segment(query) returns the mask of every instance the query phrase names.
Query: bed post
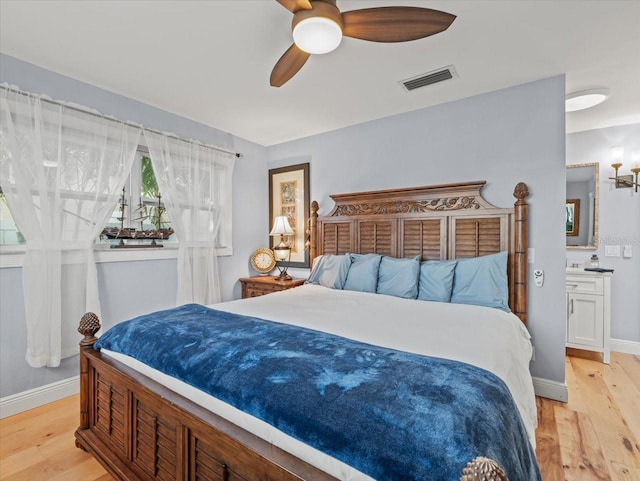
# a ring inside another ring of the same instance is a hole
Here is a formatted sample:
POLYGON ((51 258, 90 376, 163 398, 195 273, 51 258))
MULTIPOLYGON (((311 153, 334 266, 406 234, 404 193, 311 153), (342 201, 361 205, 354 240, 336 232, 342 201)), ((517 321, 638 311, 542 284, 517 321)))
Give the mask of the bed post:
POLYGON ((84 337, 80 342, 80 424, 79 429, 89 429, 89 395, 90 391, 89 372, 89 362, 85 354, 86 351, 92 350, 97 339, 95 335, 101 327, 98 316, 94 313, 88 312, 81 319, 79 325, 78 330, 84 337))
POLYGON ((319 205, 316 201, 312 201, 311 206, 309 220, 309 256, 310 268, 314 267, 313 266, 313 261, 316 256, 317 248, 317 221, 318 215, 319 205))
POLYGON ((515 313, 526 326, 527 323, 527 259, 528 237, 528 204, 525 199, 529 194, 528 188, 525 183, 521 182, 516 185, 513 195, 517 200, 514 205, 514 266, 515 313))

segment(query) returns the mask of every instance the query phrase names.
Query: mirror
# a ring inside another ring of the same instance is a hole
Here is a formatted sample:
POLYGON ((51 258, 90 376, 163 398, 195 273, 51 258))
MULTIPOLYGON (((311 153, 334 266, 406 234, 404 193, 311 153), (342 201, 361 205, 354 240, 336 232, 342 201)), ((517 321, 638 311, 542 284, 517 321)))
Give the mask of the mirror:
POLYGON ((566 223, 566 248, 571 249, 595 249, 598 245, 598 226, 599 162, 570 165, 567 166, 566 181, 566 204, 565 209, 566 223))

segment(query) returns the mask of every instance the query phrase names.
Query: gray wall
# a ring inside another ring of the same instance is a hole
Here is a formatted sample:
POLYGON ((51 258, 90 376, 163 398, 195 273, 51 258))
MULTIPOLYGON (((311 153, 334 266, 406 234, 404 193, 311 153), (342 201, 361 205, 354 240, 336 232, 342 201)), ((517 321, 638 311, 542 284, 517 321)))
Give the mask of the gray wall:
MULTIPOLYGON (((530 187, 531 246, 536 248, 536 267, 545 269, 547 277, 543 289, 530 288, 530 328, 536 347, 536 361, 531 365, 534 376, 562 382, 564 378, 564 148, 564 77, 557 77, 434 107, 387 118, 267 148, 143 104, 0 54, 0 81, 15 84, 28 91, 46 94, 53 98, 80 103, 121 119, 135 121, 150 127, 171 131, 182 136, 232 148, 245 156, 237 161, 234 175, 233 236, 234 255, 219 260, 223 300, 240 297, 238 278, 250 274, 248 260, 253 248, 268 244, 267 169, 307 161, 311 162, 311 197, 321 203, 321 214, 331 208, 329 195, 335 193, 486 179, 485 197, 497 206, 510 206, 515 201, 511 194, 517 181, 526 181, 530 187)), ((104 321, 107 326, 118 320, 172 305, 175 300, 175 260, 102 263, 98 267, 104 321)), ((31 369, 24 360, 24 310, 22 306, 21 269, 0 269, 0 356, 1 397, 72 376, 78 371, 75 359, 65 361, 59 369, 31 369)))
MULTIPOLYGON (((98 264, 98 276, 102 309, 101 319, 105 330, 118 320, 127 319, 154 310, 175 306, 177 284, 175 259, 154 261, 126 262, 114 262, 98 264)), ((0 397, 6 396, 78 375, 78 366, 77 355, 63 360, 59 368, 31 368, 25 361, 27 335, 22 287, 22 268, 2 268, 0 272, 0 397)))
POLYGON ((599 162, 599 248, 592 250, 566 250, 566 256, 569 262, 585 263, 594 252, 598 254, 601 266, 614 269, 611 292, 611 338, 629 341, 640 342, 640 252, 640 193, 629 188, 617 189, 610 177, 614 177, 614 171, 611 167, 611 146, 624 146, 623 166, 620 170, 621 175, 630 173, 631 159, 631 152, 640 150, 640 124, 632 124, 621 126, 575 133, 567 135, 567 164, 599 162), (605 245, 619 245, 621 249, 624 244, 632 245, 632 258, 604 257, 605 245))
POLYGON ((565 246, 564 223, 565 173, 564 76, 560 76, 363 124, 270 147, 268 151, 270 168, 289 163, 291 159, 310 158, 311 197, 320 203, 322 215, 332 208, 330 194, 477 180, 489 181, 483 191, 488 201, 498 206, 513 206, 513 189, 519 181, 526 181, 530 190, 530 245, 535 248, 535 267, 545 269, 545 287, 529 289, 529 326, 536 349, 536 360, 531 366, 533 376, 564 382, 565 297, 565 246))

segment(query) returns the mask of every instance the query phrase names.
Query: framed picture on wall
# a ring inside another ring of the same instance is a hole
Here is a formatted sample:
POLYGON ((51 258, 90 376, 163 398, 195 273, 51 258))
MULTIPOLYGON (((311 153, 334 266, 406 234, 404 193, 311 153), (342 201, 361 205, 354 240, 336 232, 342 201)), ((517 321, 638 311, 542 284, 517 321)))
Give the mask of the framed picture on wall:
MULTIPOLYGON (((306 235, 306 228, 308 220, 310 204, 309 183, 309 163, 303 163, 269 170, 269 231, 271 231, 276 216, 286 216, 293 231, 293 235, 285 236, 284 240, 291 248, 291 258, 287 265, 293 267, 309 267, 309 252, 305 249, 306 235)), ((280 242, 279 237, 271 237, 270 243, 271 249, 280 242)))
POLYGON ((580 199, 566 199, 566 236, 579 236, 579 226, 580 204, 580 199))

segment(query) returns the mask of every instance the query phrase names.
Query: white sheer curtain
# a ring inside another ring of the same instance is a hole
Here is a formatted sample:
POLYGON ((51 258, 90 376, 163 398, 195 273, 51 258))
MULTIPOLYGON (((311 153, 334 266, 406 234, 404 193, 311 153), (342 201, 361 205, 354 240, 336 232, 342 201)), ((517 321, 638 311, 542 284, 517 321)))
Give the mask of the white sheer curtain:
POLYGON ((178 281, 177 304, 198 303, 206 305, 221 302, 217 264, 216 241, 224 215, 231 215, 231 186, 235 155, 221 151, 193 142, 177 139, 168 135, 145 130, 144 135, 160 191, 178 239, 178 281))
POLYGON ((0 91, 0 183, 17 226, 26 240, 26 254, 23 267, 23 285, 27 330, 27 361, 32 367, 58 366, 61 358, 77 353, 77 322, 85 311, 100 312, 96 266, 93 251, 93 244, 116 205, 119 193, 129 173, 138 145, 141 129, 28 94, 1 86, 0 91))

